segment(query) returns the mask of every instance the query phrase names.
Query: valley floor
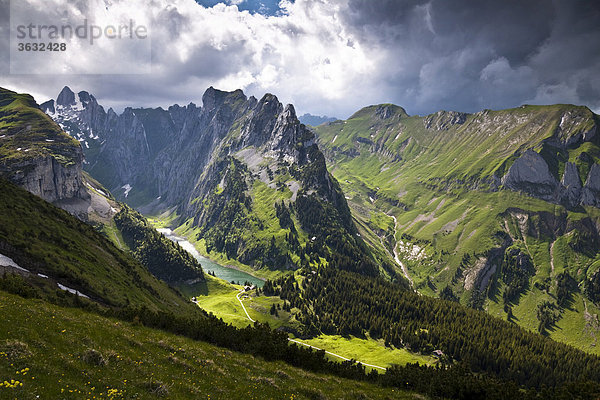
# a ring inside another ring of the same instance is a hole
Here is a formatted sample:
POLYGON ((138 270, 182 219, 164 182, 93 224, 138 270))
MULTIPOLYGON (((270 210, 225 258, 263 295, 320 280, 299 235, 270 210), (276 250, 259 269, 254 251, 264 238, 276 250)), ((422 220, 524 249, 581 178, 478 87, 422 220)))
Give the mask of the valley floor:
MULTIPOLYGON (((298 323, 291 314, 283 310, 278 310, 276 316, 270 313, 270 307, 274 304, 283 304, 278 297, 256 296, 255 291, 240 293, 241 286, 233 285, 208 275, 206 295, 197 296, 198 305, 202 308, 227 322, 239 327, 244 327, 252 323, 249 318, 263 323, 267 323, 274 329, 284 327, 293 329, 298 327, 298 323), (245 311, 240 304, 240 300, 244 303, 245 311)), ((385 347, 382 340, 375 340, 370 338, 344 337, 337 335, 321 335, 315 338, 299 340, 304 344, 313 346, 335 354, 329 356, 332 360, 341 361, 340 355, 346 359, 353 359, 363 363, 386 368, 393 364, 402 365, 409 363, 417 363, 430 366, 436 362, 433 357, 415 354, 403 349, 385 347)))

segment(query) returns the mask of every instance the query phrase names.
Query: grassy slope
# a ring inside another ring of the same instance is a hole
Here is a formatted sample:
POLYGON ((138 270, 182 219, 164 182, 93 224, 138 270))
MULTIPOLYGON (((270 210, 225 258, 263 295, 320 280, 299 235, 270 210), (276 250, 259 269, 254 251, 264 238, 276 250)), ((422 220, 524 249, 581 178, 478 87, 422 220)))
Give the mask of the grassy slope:
POLYGON ((12 258, 20 265, 35 273, 42 273, 101 302, 116 305, 145 305, 153 309, 171 310, 177 312, 193 312, 192 306, 172 289, 154 277, 128 254, 124 253, 93 228, 41 199, 6 181, 0 179, 0 243, 3 247, 2 253, 12 258))
MULTIPOLYGON (((473 177, 489 177, 497 168, 500 175, 508 169, 516 151, 536 144, 552 135, 566 112, 573 116, 560 134, 561 138, 574 135, 591 127, 595 117, 587 108, 564 105, 545 107, 527 106, 516 109, 484 112, 467 116, 465 123, 440 130, 426 129, 425 124, 429 118, 433 127, 443 121, 443 113, 425 117, 409 117, 400 108, 393 108, 390 119, 380 119, 376 114, 376 106, 364 108, 346 121, 340 121, 316 127, 321 146, 328 157, 331 171, 341 184, 364 236, 385 235, 389 230, 389 222, 381 217, 382 211, 398 217, 397 241, 403 233, 411 236, 400 253, 419 291, 435 297, 447 283, 466 302, 471 296, 463 287, 463 276, 458 268, 464 254, 478 255, 499 244, 493 233, 505 230, 501 214, 512 206, 531 211, 545 211, 555 215, 567 212, 562 207, 508 191, 490 193, 469 190, 452 183, 457 179, 472 183, 473 177), (357 142, 357 137, 370 140, 384 150, 375 153, 371 145, 357 142), (451 182, 451 188, 442 189, 430 186, 439 182, 451 182)), ((579 282, 599 266, 595 260, 574 252, 559 239, 554 249, 555 272, 550 269, 550 240, 526 237, 527 248, 533 259, 537 272, 531 283, 551 279, 566 268, 579 282)), ((588 346, 597 334, 582 312, 584 301, 578 300, 581 306, 565 309, 557 327, 551 333, 551 337, 568 342, 589 351, 598 352, 597 348, 588 346)), ((530 329, 537 329, 536 306, 544 298, 533 289, 522 297, 523 306, 513 308, 517 322, 530 329)), ((576 157, 584 151, 597 161, 598 145, 587 143, 556 158, 576 162, 582 172, 585 168, 576 157)), ((568 214, 571 221, 588 217, 598 220, 597 210, 589 208, 568 214)), ((496 300, 487 300, 485 307, 490 310, 503 309, 499 295, 496 300)), ((559 177, 565 162, 560 161, 550 169, 559 177)), ((593 319, 594 307, 587 301, 593 319)), ((370 244, 382 245, 371 239, 370 244)))
POLYGON ((214 398, 277 399, 352 398, 418 398, 411 394, 325 375, 309 373, 289 366, 281 362, 268 362, 203 343, 135 325, 101 317, 76 309, 60 308, 38 300, 27 300, 0 291, 0 309, 4 322, 0 328, 0 381, 17 380, 23 384, 15 388, 0 387, 0 397, 21 399, 50 398, 78 399, 85 398, 125 399, 162 397, 183 399, 214 398))
MULTIPOLYGON (((312 339, 299 339, 303 342, 349 358, 353 358, 365 363, 386 367, 393 364, 404 365, 408 363, 432 364, 434 360, 430 357, 411 353, 404 349, 395 349, 386 348, 382 341, 352 337, 345 338, 335 335, 321 335, 312 339)), ((220 279, 207 275, 207 285, 192 291, 185 292, 189 296, 197 295, 198 305, 205 310, 212 313, 227 322, 239 327, 244 327, 251 324, 236 297, 241 287, 230 284, 220 279)), ((256 296, 255 291, 249 291, 240 296, 248 313, 252 319, 268 324, 274 329, 282 327, 297 328, 299 323, 294 317, 296 310, 292 308, 291 313, 279 309, 277 317, 269 313, 272 304, 284 304, 278 296, 256 296)), ((330 359, 340 360, 337 356, 330 359)))
POLYGON ((64 164, 68 164, 76 157, 79 150, 79 143, 61 130, 59 126, 40 110, 32 97, 26 94, 19 94, 0 87, 0 137, 0 158, 5 165, 41 157, 52 156, 58 161, 64 164), (28 121, 24 128, 23 121, 28 121))

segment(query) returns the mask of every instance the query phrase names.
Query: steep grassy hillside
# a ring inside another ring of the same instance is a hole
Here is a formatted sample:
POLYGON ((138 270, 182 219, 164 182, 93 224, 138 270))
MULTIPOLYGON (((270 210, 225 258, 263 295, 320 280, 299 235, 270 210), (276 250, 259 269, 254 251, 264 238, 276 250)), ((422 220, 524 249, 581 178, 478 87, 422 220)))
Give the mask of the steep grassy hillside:
POLYGON ((125 205, 122 205, 121 211, 114 216, 114 222, 128 248, 132 249, 133 256, 155 276, 167 282, 182 282, 186 281, 191 283, 204 280, 204 276, 201 266, 194 257, 178 245, 156 231, 141 214, 125 205))
POLYGON ((312 399, 389 398, 400 399, 425 398, 410 393, 341 378, 307 372, 290 366, 282 362, 271 362, 204 343, 125 322, 101 317, 80 310, 57 307, 39 300, 28 300, 0 291, 0 309, 4 320, 0 327, 0 381, 8 384, 0 383, 0 398, 25 400, 38 398, 75 399, 89 398, 116 399, 145 399, 166 398, 189 399, 209 398, 220 399, 312 399))
POLYGON ((295 318, 302 322, 307 331, 319 334, 377 338, 385 341, 386 347, 393 346, 421 354, 436 354, 451 364, 461 363, 471 371, 508 380, 531 388, 550 387, 561 387, 570 382, 589 379, 597 383, 600 379, 600 358, 564 344, 558 343, 477 310, 473 310, 450 301, 435 299, 406 290, 381 278, 364 277, 354 273, 327 268, 316 274, 307 273, 299 286, 296 280, 288 278, 273 282, 266 282, 263 288, 264 294, 268 296, 276 295, 290 303, 288 308, 300 310, 295 318))
POLYGON ((595 188, 595 174, 600 158, 600 136, 598 132, 598 117, 586 108, 567 105, 529 106, 497 111, 487 110, 473 115, 451 112, 441 112, 424 117, 408 115, 399 107, 388 104, 364 108, 345 121, 338 121, 315 128, 333 174, 341 184, 353 213, 370 244, 391 254, 396 251, 407 275, 421 293, 452 299, 480 308, 595 353, 595 337, 598 332, 595 282, 600 268, 598 224, 600 220, 600 210, 592 204, 600 199, 595 188), (557 307, 556 316, 541 307, 545 299, 557 307), (586 190, 590 197, 581 196, 586 190))
POLYGON ((143 305, 155 310, 171 310, 178 313, 195 313, 195 308, 175 291, 153 276, 141 265, 129 255, 123 252, 92 227, 78 220, 66 212, 6 181, 0 179, 0 253, 12 259, 18 265, 30 272, 20 272, 47 295, 54 296, 58 288, 57 283, 76 290, 100 303, 114 306, 143 305))
POLYGON ((79 143, 61 130, 58 125, 39 109, 34 99, 29 94, 19 94, 0 87, 0 157, 4 162, 13 164, 25 160, 49 155, 65 163, 71 163, 71 159, 75 158, 80 151, 79 143))

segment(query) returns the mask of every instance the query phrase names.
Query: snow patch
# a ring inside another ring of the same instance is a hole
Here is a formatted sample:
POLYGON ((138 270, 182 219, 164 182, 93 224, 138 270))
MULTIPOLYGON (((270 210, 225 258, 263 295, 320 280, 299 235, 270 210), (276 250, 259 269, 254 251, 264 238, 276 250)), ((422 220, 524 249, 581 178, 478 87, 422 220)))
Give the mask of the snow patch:
POLYGON ((40 273, 37 273, 38 276, 45 279, 48 279, 48 276, 40 273))
POLYGON ((561 120, 560 125, 559 125, 561 129, 564 129, 564 124, 567 118, 567 115, 566 114, 562 116, 561 120))
POLYGON ((52 139, 45 139, 46 142, 54 142, 54 140, 52 139))
POLYGON ((1 138, 5 138, 7 136, 5 135, 1 135, 0 138, 1 140, 1 138))
POLYGON ((60 289, 84 298, 89 298, 88 296, 72 288, 66 286, 59 283, 57 283, 57 284, 60 289))
POLYGON ((124 189, 124 194, 125 198, 127 198, 130 191, 131 191, 132 188, 129 183, 125 185, 120 188, 124 189))
POLYGON ((336 140, 338 136, 339 135, 335 135, 335 136, 332 141, 331 143, 333 144, 336 140))
POLYGON ((76 96, 75 97, 75 105, 71 106, 72 109, 76 111, 82 111, 84 108, 84 106, 81 100, 79 95, 78 95, 76 96))
POLYGON ((156 229, 158 232, 166 236, 171 236, 173 232, 171 229, 167 228, 160 228, 156 229))
POLYGON ((0 265, 3 266, 14 267, 12 268, 26 272, 30 272, 30 271, 26 269, 21 267, 17 264, 10 258, 1 254, 0 255, 0 265))

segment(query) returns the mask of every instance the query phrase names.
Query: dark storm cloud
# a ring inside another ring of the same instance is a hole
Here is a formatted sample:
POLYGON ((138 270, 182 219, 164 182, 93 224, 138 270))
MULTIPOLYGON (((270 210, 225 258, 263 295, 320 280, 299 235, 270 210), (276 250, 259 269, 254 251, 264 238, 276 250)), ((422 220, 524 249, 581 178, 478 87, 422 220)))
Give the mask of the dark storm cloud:
POLYGON ((386 47, 390 51, 387 64, 399 66, 382 73, 388 88, 383 88, 392 101, 401 103, 413 112, 428 113, 440 108, 474 111, 484 108, 499 108, 519 105, 523 103, 572 102, 587 104, 596 109, 600 107, 597 73, 600 69, 600 19, 598 3, 589 1, 471 1, 463 0, 393 1, 350 0, 348 9, 344 13, 344 21, 361 39, 373 46, 386 47))
MULTIPOLYGON (((414 114, 426 114, 445 109, 473 112, 486 108, 497 109, 529 104, 571 103, 585 104, 598 113, 600 105, 600 3, 593 1, 555 0, 500 1, 480 0, 297 0, 292 2, 246 0, 193 0, 114 0, 113 3, 137 4, 139 10, 151 8, 155 19, 152 29, 152 73, 148 75, 8 75, 8 67, 7 26, 8 12, 0 12, 0 50, 5 55, 0 61, 0 85, 33 93, 40 102, 55 96, 64 84, 94 93, 103 103, 121 109, 125 106, 167 106, 173 103, 199 102, 206 87, 213 86, 228 90, 238 88, 258 97, 267 92, 275 93, 282 101, 295 103, 298 112, 346 117, 365 105, 388 102, 399 104, 414 114)), ((129 55, 116 53, 106 64, 118 63, 129 55)), ((8 0, 0 0, 0 6, 7 10, 8 0)))

